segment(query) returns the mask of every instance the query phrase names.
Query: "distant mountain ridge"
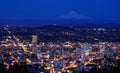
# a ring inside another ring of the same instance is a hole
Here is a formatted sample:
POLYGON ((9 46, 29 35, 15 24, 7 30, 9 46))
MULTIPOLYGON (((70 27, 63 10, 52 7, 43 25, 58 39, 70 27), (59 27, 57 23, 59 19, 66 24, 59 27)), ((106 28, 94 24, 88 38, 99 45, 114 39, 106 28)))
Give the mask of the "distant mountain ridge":
POLYGON ((68 19, 64 19, 63 21, 63 19, 49 20, 6 20, 0 19, 0 26, 8 25, 13 26, 36 26, 51 25, 55 24, 58 25, 75 26, 87 26, 102 27, 109 27, 120 28, 120 23, 116 22, 102 22, 98 21, 100 22, 91 20, 87 19, 89 20, 85 19, 87 20, 77 20, 71 19, 73 20, 68 19))

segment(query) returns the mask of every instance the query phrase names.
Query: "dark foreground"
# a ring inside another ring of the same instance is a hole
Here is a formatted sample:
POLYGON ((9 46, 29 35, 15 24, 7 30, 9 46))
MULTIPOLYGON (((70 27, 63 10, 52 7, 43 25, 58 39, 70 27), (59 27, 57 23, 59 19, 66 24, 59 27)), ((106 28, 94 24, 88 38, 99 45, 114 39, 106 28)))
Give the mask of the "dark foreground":
MULTIPOLYGON (((10 68, 7 70, 5 69, 5 65, 4 64, 0 64, 0 73, 50 73, 50 71, 44 70, 44 68, 41 67, 40 69, 40 71, 37 71, 37 66, 36 67, 35 70, 33 70, 31 72, 27 69, 30 68, 31 66, 28 66, 28 65, 22 65, 22 64, 21 65, 17 64, 13 66, 10 66, 10 68), (41 72, 40 72, 41 71, 41 72)), ((120 72, 120 60, 117 63, 118 63, 118 66, 114 68, 111 69, 106 69, 107 68, 97 69, 97 68, 92 69, 88 72, 83 70, 83 71, 79 71, 79 70, 75 72, 72 72, 72 73, 119 73, 120 72)), ((69 72, 66 72, 66 73, 69 73, 69 72)))

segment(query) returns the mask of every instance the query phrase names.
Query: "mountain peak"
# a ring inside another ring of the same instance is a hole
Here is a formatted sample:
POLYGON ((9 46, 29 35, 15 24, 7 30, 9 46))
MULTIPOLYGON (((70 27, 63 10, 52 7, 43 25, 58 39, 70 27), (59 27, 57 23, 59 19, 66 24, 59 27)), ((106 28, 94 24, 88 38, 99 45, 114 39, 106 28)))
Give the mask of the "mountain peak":
POLYGON ((79 20, 84 19, 92 19, 88 16, 86 16, 82 14, 77 13, 79 12, 73 11, 71 11, 66 14, 60 16, 57 18, 64 19, 76 19, 78 20, 81 19, 79 20))

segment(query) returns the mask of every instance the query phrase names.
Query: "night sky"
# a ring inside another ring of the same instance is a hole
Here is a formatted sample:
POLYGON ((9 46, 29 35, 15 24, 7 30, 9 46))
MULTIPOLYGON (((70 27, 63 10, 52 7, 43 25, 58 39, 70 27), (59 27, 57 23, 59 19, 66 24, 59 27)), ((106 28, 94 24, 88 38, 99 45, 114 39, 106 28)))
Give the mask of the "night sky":
POLYGON ((60 19, 84 19, 101 20, 120 20, 120 0, 0 0, 0 19, 14 19, 18 20, 33 19, 41 20, 60 19))

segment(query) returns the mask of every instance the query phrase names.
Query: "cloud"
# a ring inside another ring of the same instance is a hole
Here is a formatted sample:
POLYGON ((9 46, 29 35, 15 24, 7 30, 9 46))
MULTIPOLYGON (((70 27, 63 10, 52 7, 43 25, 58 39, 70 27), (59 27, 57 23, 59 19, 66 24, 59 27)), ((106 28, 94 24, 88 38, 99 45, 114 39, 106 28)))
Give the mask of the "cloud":
POLYGON ((58 18, 61 19, 90 19, 92 18, 84 15, 82 15, 80 14, 75 11, 70 11, 70 12, 64 15, 59 16, 58 18))

